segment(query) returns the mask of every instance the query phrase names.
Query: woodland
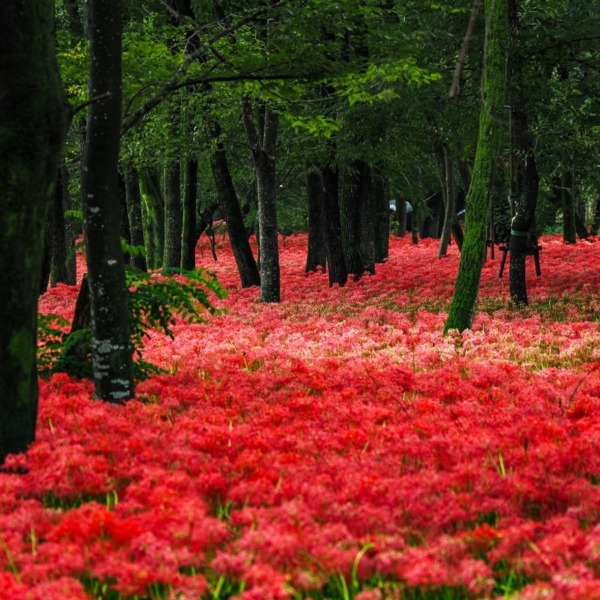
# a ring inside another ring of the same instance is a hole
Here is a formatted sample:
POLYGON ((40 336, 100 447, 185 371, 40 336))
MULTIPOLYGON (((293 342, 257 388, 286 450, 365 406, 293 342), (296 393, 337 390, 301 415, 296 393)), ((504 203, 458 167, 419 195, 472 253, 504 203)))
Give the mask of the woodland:
POLYGON ((305 599, 323 600, 600 599, 600 427, 600 283, 599 76, 600 4, 578 0, 414 0, 26 0, 0 5, 0 280, 0 599, 46 600, 305 599))

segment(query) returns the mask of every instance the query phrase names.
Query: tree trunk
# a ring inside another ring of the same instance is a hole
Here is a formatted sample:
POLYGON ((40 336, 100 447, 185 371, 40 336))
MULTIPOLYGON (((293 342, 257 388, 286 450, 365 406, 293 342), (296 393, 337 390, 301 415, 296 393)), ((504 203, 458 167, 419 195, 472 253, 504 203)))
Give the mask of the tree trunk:
POLYGON ((197 221, 196 219, 198 163, 196 159, 188 159, 185 164, 184 194, 183 211, 182 236, 181 265, 183 269, 191 270, 195 268, 195 249, 197 241, 196 233, 197 221))
POLYGON ((22 2, 0 2, 0 141, 0 209, 3 225, 0 229, 0 278, 3 282, 0 294, 0 391, 0 463, 10 453, 24 452, 35 437, 38 400, 36 355, 37 305, 46 214, 68 124, 68 112, 54 52, 54 3, 47 0, 22 0, 22 2))
POLYGON ((140 191, 142 202, 142 212, 143 234, 148 268, 153 269, 161 268, 162 264, 164 241, 164 219, 163 204, 158 184, 150 171, 146 169, 142 169, 139 173, 140 191))
POLYGON ((371 274, 375 274, 375 221, 374 198, 373 172, 370 166, 365 162, 361 162, 360 183, 361 210, 360 215, 362 223, 360 245, 360 250, 362 258, 364 270, 371 274))
POLYGON ((324 271, 326 267, 327 258, 325 240, 324 201, 322 184, 320 174, 313 168, 307 165, 306 174, 306 180, 308 211, 308 248, 305 272, 317 271, 319 267, 324 271))
POLYGON ((64 200, 68 193, 65 188, 68 184, 68 174, 63 165, 57 171, 57 178, 56 187, 53 198, 53 230, 52 235, 53 239, 52 266, 50 274, 50 285, 53 287, 60 283, 69 283, 70 281, 67 265, 68 253, 70 249, 66 228, 66 223, 64 215, 64 200))
POLYGON ((562 181, 562 199, 563 221, 563 239, 565 242, 575 244, 576 242, 576 230, 575 207, 573 188, 573 175, 571 170, 567 169, 564 173, 562 181))
POLYGON ((344 256, 342 241, 341 225, 339 203, 339 181, 338 170, 327 164, 322 170, 322 178, 324 198, 324 209, 326 240, 327 260, 330 287, 336 283, 341 287, 345 286, 348 277, 348 273, 344 256))
POLYGON ((389 258, 390 215, 387 188, 387 183, 379 169, 372 168, 374 225, 375 225, 374 237, 375 251, 374 259, 378 264, 389 258))
POLYGON ((95 397, 112 402, 121 402, 134 396, 133 368, 128 293, 125 282, 124 264, 119 234, 118 167, 121 115, 121 0, 89 0, 90 30, 90 51, 91 55, 89 89, 90 98, 98 97, 89 107, 81 179, 82 200, 86 243, 92 324, 92 349, 95 397))
POLYGON ((362 206, 362 172, 364 163, 360 161, 354 161, 342 176, 340 216, 342 239, 346 267, 349 274, 353 275, 356 280, 360 279, 366 269, 361 251, 361 244, 362 224, 361 220, 362 206))
POLYGON ((230 172, 226 153, 222 144, 220 126, 213 120, 211 131, 211 138, 216 145, 216 149, 211 156, 211 165, 220 204, 224 211, 227 225, 227 230, 230 242, 240 276, 242 288, 260 285, 260 276, 256 262, 249 243, 236 191, 233 184, 230 172))
MULTIPOLYGON (((132 165, 125 165, 124 174, 126 193, 127 212, 131 242, 132 246, 145 249, 142 216, 141 198, 138 173, 136 168, 132 165)), ((146 271, 147 269, 145 254, 137 253, 130 257, 130 264, 134 267, 142 271, 146 271)))
POLYGON ((596 203, 593 215, 592 223, 591 228, 591 235, 598 235, 600 228, 600 197, 596 198, 596 203))
POLYGON ((509 24, 510 42, 514 49, 512 53, 512 78, 516 85, 511 102, 511 143, 516 162, 514 170, 519 179, 514 187, 520 192, 515 214, 511 223, 511 230, 508 245, 510 252, 510 265, 509 274, 511 298, 516 306, 528 305, 526 281, 526 258, 528 250, 537 242, 531 239, 530 231, 533 225, 537 203, 539 180, 535 159, 533 139, 528 124, 523 91, 522 68, 524 59, 518 43, 520 26, 518 16, 516 0, 509 0, 509 24))
POLYGON ((444 173, 444 179, 443 183, 445 191, 444 197, 445 201, 445 208, 443 225, 439 249, 438 250, 438 260, 446 256, 452 232, 452 228, 455 218, 455 197, 453 161, 451 152, 448 146, 444 144, 443 149, 444 173))
POLYGON ((275 154, 278 128, 278 115, 267 106, 261 104, 258 109, 258 127, 254 124, 251 105, 245 97, 242 101, 243 120, 252 154, 253 163, 257 178, 258 210, 258 223, 260 246, 261 292, 261 301, 266 302, 280 302, 280 274, 277 219, 275 154))
POLYGON ((508 46, 508 13, 507 0, 485 0, 486 24, 486 42, 484 52, 483 95, 480 115, 478 140, 474 167, 466 203, 466 230, 454 293, 444 330, 457 329, 461 331, 471 327, 475 313, 480 283, 481 272, 486 249, 490 202, 489 195, 493 183, 494 167, 499 148, 506 78, 506 69, 508 46))
POLYGON ((181 182, 181 170, 179 160, 168 161, 165 171, 164 206, 164 243, 162 264, 163 268, 180 268, 181 264, 181 244, 183 228, 182 217, 181 182))

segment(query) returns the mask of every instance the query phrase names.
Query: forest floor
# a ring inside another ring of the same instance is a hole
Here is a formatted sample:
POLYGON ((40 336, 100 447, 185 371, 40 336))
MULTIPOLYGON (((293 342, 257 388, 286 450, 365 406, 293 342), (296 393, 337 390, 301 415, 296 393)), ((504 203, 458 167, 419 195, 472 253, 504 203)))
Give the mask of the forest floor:
MULTIPOLYGON (((174 340, 155 333, 147 340, 144 358, 168 371, 139 383, 137 398, 119 407, 93 400, 91 383, 58 373, 42 381, 37 440, 26 455, 8 458, 12 473, 0 473, 0 600, 216 599, 233 597, 245 600, 325 598, 349 600, 490 598, 600 600, 600 243, 563 244, 558 236, 542 237, 542 277, 528 263, 530 307, 517 311, 509 307, 507 274, 498 280, 499 255, 484 266, 479 310, 471 331, 442 333, 460 256, 454 245, 444 260, 436 260, 437 242, 392 238, 389 261, 377 266, 377 273, 330 290, 325 273, 305 274, 306 237, 299 234, 281 246, 282 303, 262 304, 256 288, 241 290, 231 251, 220 239, 215 263, 204 240, 198 249, 198 265, 214 271, 230 295, 214 304, 228 310, 202 324, 176 323, 174 340)), ((42 296, 41 311, 71 318, 78 289, 61 285, 42 296)))

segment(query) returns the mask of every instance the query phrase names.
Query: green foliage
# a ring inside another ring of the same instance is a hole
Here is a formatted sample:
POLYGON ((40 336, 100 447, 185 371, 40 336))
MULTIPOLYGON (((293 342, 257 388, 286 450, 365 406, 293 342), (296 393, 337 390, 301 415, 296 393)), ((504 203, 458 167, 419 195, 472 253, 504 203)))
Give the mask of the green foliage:
MULTIPOLYGON (((226 292, 220 285, 214 275, 198 269, 190 270, 166 270, 154 276, 130 267, 126 271, 129 290, 129 304, 131 312, 131 338, 134 351, 135 378, 143 379, 161 370, 143 359, 144 339, 150 336, 150 331, 158 331, 174 340, 173 326, 178 316, 188 323, 206 323, 205 312, 214 315, 223 312, 212 304, 207 292, 211 292, 219 299, 226 297, 226 292)), ((53 372, 67 372, 76 376, 88 378, 92 377, 91 352, 91 331, 89 327, 70 333, 66 332, 67 321, 56 315, 39 315, 38 328, 38 364, 40 375, 49 374, 53 372)))

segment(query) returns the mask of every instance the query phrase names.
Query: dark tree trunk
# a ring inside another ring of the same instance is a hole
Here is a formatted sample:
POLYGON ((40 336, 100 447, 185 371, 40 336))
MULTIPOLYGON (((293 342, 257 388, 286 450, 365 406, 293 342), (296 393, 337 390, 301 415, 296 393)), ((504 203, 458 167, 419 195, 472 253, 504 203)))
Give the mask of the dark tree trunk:
POLYGON ((395 232, 397 236, 402 237, 406 235, 407 231, 407 219, 406 200, 402 198, 398 198, 396 201, 396 209, 395 213, 396 225, 395 232))
POLYGON ((376 262, 380 263, 386 260, 389 256, 390 215, 386 181, 378 169, 372 169, 373 191, 373 201, 374 221, 375 229, 374 234, 375 254, 374 258, 376 262))
POLYGON ((591 235, 598 235, 600 228, 600 197, 596 199, 596 203, 592 221, 591 230, 591 235))
POLYGON ((90 30, 90 68, 89 97, 101 97, 89 105, 81 182, 92 322, 92 349, 95 397, 112 402, 121 402, 134 396, 133 368, 128 295, 125 280, 124 265, 119 236, 118 168, 121 115, 121 0, 89 0, 90 30))
POLYGON ((364 269, 371 274, 375 274, 375 230, 374 189, 372 168, 365 162, 361 162, 360 168, 361 210, 361 218, 362 222, 360 248, 364 269))
POLYGON ((164 238, 163 257, 162 264, 163 268, 179 268, 181 264, 182 219, 181 180, 181 174, 180 163, 177 161, 172 161, 167 164, 165 171, 165 184, 164 197, 165 201, 164 212, 164 238))
POLYGON ((220 127, 213 121, 211 133, 211 137, 217 148, 211 156, 211 166, 220 203, 225 215, 228 235, 241 279, 241 284, 243 288, 260 285, 260 276, 256 262, 249 243, 237 195, 231 177, 226 153, 222 144, 220 127))
POLYGON ((452 154, 448 146, 444 144, 443 149, 444 173, 444 179, 443 183, 445 192, 444 194, 445 206, 444 217, 441 238, 438 253, 438 260, 446 256, 451 237, 453 224, 455 220, 456 209, 455 208, 454 174, 452 154))
POLYGON ((65 189, 68 184, 68 171, 62 166, 58 169, 56 187, 53 199, 53 230, 52 235, 53 239, 52 266, 50 274, 50 284, 53 288, 58 283, 70 283, 69 273, 67 266, 68 253, 70 249, 70 245, 67 241, 66 223, 64 213, 64 203, 65 199, 68 195, 68 191, 65 189))
POLYGON ((66 262, 67 280, 64 282, 70 285, 77 285, 77 270, 76 253, 75 248, 77 240, 82 233, 80 220, 72 216, 66 216, 64 213, 72 208, 69 187, 70 174, 68 168, 64 164, 60 167, 63 195, 62 206, 65 217, 66 253, 67 253, 66 262))
POLYGON ((261 293, 261 301, 266 302, 280 302, 280 273, 278 239, 276 195, 276 178, 275 157, 278 126, 278 115, 267 106, 262 104, 258 106, 258 127, 254 122, 251 105, 247 99, 243 99, 242 104, 243 118, 257 179, 259 241, 260 245, 261 293))
POLYGON ((531 229, 533 225, 537 203, 539 180, 535 159, 533 139, 529 129, 523 92, 522 69, 524 57, 518 43, 520 26, 517 9, 517 0, 509 0, 509 32, 512 49, 512 64, 513 80, 517 85, 513 93, 510 110, 511 138, 516 164, 515 172, 519 179, 514 187, 519 191, 519 199, 515 214, 511 223, 511 234, 509 239, 510 261, 509 277, 511 297, 516 306, 528 304, 526 281, 526 260, 527 252, 536 241, 531 239, 531 229))
POLYGON ((534 153, 532 139, 528 127, 522 94, 519 89, 514 97, 511 107, 513 142, 518 150, 519 158, 522 162, 521 175, 521 193, 516 213, 511 224, 511 234, 509 239, 510 261, 509 277, 510 281, 510 294, 513 301, 516 305, 528 305, 526 282, 526 258, 528 250, 537 242, 532 237, 530 230, 533 224, 537 202, 539 182, 534 153))
POLYGON ((142 203, 142 213, 143 235, 146 252, 146 261, 149 269, 159 269, 162 265, 164 241, 164 219, 163 204, 159 189, 159 185, 155 178, 150 171, 146 169, 142 169, 139 173, 139 186, 142 203))
POLYGON ((325 165, 322 170, 322 178, 324 198, 324 209, 326 240, 327 260, 330 287, 337 283, 341 287, 345 286, 348 277, 348 273, 344 256, 342 241, 339 201, 339 180, 338 171, 329 165, 325 165))
MULTIPOLYGON (((123 175, 119 170, 118 177, 118 188, 119 210, 119 228, 120 236, 127 244, 131 244, 131 238, 127 208, 127 197, 125 181, 123 175)), ((127 254, 125 254, 123 259, 127 260, 127 254)))
POLYGON ((307 166, 306 175, 307 200, 308 210, 308 248, 305 272, 317 271, 319 267, 325 271, 327 258, 325 239, 324 203, 322 183, 320 175, 312 166, 307 166))
POLYGON ((0 463, 8 454, 24 452, 35 437, 38 400, 36 356, 37 305, 46 215, 68 124, 68 111, 54 53, 54 2, 47 0, 23 0, 19 2, 0 2, 0 9, 0 149, 0 210, 3 225, 0 229, 0 279, 2 283, 0 296, 0 463))
POLYGON ((184 194, 183 211, 182 236, 181 265, 183 269, 191 270, 195 268, 195 249, 197 241, 196 232, 197 179, 198 163, 196 159, 188 159, 185 164, 184 194))
POLYGON ((573 189, 573 175, 571 170, 567 169, 563 175, 562 184, 562 199, 563 221, 563 239, 565 242, 575 244, 576 242, 576 217, 573 189))
MULTIPOLYGON (((145 249, 144 242, 144 234, 143 229, 141 199, 138 172, 132 164, 125 167, 124 174, 126 193, 127 213, 130 233, 131 245, 135 247, 145 249)), ((143 253, 136 253, 130 257, 130 264, 134 267, 142 271, 147 271, 146 259, 143 253)))
POLYGON ((362 184, 364 165, 363 161, 354 161, 344 173, 341 182, 341 199, 340 214, 342 239, 345 261, 348 273, 359 279, 365 271, 364 259, 361 252, 362 223, 361 218, 362 214, 363 192, 362 184))

